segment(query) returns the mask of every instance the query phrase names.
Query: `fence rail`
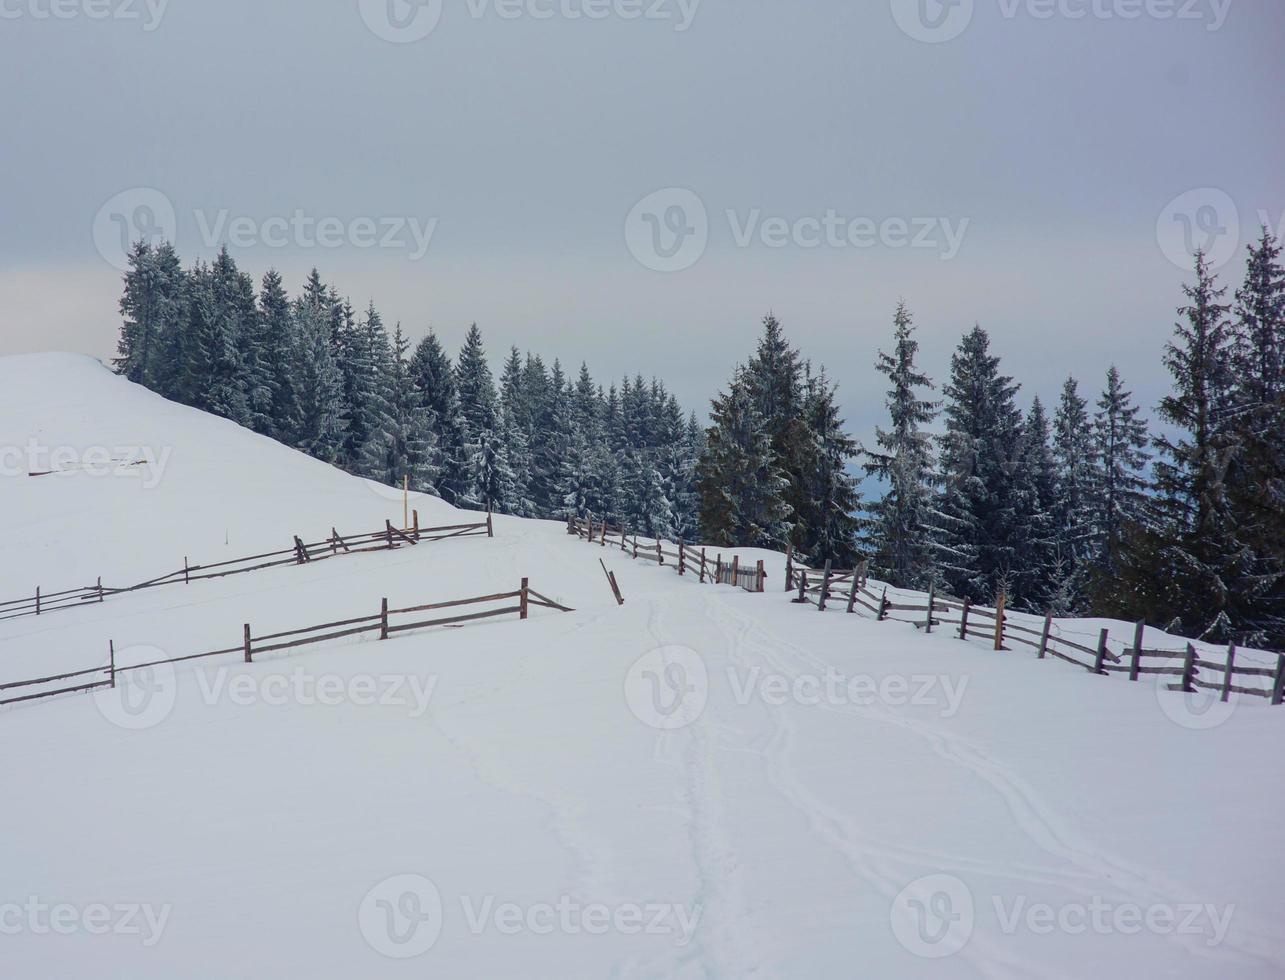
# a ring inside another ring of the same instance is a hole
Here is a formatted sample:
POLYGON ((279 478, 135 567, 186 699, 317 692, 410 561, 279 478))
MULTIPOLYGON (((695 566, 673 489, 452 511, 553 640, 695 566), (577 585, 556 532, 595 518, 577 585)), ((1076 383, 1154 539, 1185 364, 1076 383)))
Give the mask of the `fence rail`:
POLYGON ((291 565, 301 565, 346 555, 390 550, 459 537, 484 534, 493 537, 493 525, 490 513, 484 522, 439 527, 421 528, 416 510, 413 525, 406 529, 395 528, 389 520, 381 530, 344 536, 332 527, 330 537, 308 544, 296 535, 290 548, 202 565, 192 565, 185 556, 182 569, 127 587, 106 587, 100 576, 95 585, 47 593, 37 586, 34 596, 0 602, 0 621, 39 615, 103 602, 108 598, 153 588, 224 577, 291 565))
POLYGON ((253 636, 251 625, 243 624, 240 644, 222 649, 126 666, 117 666, 114 642, 109 641, 109 664, 104 666, 0 685, 0 692, 37 687, 61 681, 92 677, 106 678, 83 684, 0 699, 0 707, 61 695, 115 687, 118 676, 142 669, 236 654, 243 657, 245 663, 253 663, 255 656, 378 631, 380 640, 386 640, 395 634, 441 626, 457 626, 465 623, 515 614, 522 620, 528 619, 531 607, 536 606, 563 612, 575 611, 532 589, 527 578, 523 578, 518 591, 432 603, 391 610, 387 598, 382 599, 379 613, 257 636, 253 636), (497 602, 514 603, 476 612, 398 623, 394 617, 417 615, 428 612, 497 602))
MULTIPOLYGON (((705 547, 696 548, 681 541, 674 543, 655 538, 652 544, 641 542, 635 532, 631 537, 628 528, 609 524, 604 520, 596 522, 591 513, 587 517, 572 516, 568 518, 567 533, 604 547, 617 548, 634 559, 654 562, 663 567, 673 567, 679 576, 694 575, 700 583, 733 585, 754 593, 765 591, 766 574, 762 560, 752 565, 742 563, 738 554, 725 561, 721 553, 710 559, 705 547)), ((611 573, 607 572, 618 602, 623 602, 611 573)))
POLYGON ((1142 675, 1166 675, 1181 678, 1171 689, 1192 693, 1198 689, 1218 690, 1225 702, 1233 693, 1268 698, 1273 706, 1285 703, 1285 654, 1279 654, 1276 668, 1247 666, 1236 663, 1237 648, 1230 645, 1223 663, 1202 659, 1190 642, 1185 651, 1147 649, 1143 647, 1145 623, 1136 623, 1131 644, 1111 640, 1109 629, 1101 629, 1096 646, 1078 642, 1058 632, 1052 612, 1046 614, 1040 630, 1011 622, 1003 595, 994 609, 972 604, 969 600, 937 595, 934 588, 925 597, 922 604, 890 601, 886 586, 878 593, 869 588, 866 562, 851 570, 814 569, 794 564, 792 551, 787 553, 786 592, 797 593, 794 603, 815 605, 822 612, 835 600, 846 602, 846 612, 868 611, 879 621, 894 619, 893 612, 920 613, 922 618, 900 619, 928 632, 939 626, 953 626, 958 639, 985 639, 997 651, 1009 650, 1008 642, 1035 648, 1038 659, 1055 658, 1100 675, 1125 674, 1136 683, 1142 675), (1270 678, 1269 689, 1235 684, 1237 677, 1270 678), (1202 669, 1218 677, 1215 681, 1201 679, 1202 669), (1110 648, 1112 641, 1123 646, 1118 653, 1110 648))

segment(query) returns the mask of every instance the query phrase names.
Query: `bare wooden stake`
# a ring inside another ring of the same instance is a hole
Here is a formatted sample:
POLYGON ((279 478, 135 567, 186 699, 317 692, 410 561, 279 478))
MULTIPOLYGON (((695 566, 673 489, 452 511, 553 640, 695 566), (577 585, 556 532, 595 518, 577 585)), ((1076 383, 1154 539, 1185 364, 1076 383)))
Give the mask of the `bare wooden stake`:
POLYGON ((706 580, 706 549, 702 547, 700 555, 700 583, 704 584, 706 580))
POLYGON ((101 603, 104 601, 104 590, 102 584, 102 580, 101 576, 99 576, 97 582, 98 601, 101 603))
POLYGON ((1193 644, 1188 643, 1187 648, 1187 654, 1184 663, 1182 678, 1182 690, 1186 693, 1194 693, 1195 688, 1193 682, 1196 672, 1196 666, 1195 661, 1197 657, 1197 652, 1193 644))
POLYGON ((800 572, 798 577, 799 581, 799 593, 796 602, 801 604, 807 601, 806 596, 808 585, 807 570, 805 569, 800 572))
POLYGON ((994 648, 997 651, 1003 651, 1004 628, 1005 622, 1006 593, 1001 591, 998 598, 995 623, 994 648))
POLYGON ((412 512, 413 522, 413 533, 416 541, 420 541, 420 528, 418 510, 414 509, 412 512))
POLYGON ((1234 669, 1234 665, 1237 651, 1236 644, 1233 643, 1229 645, 1222 692, 1221 697, 1221 701, 1225 703, 1230 700, 1234 669))
POLYGON ((1105 628, 1101 631, 1094 664, 1093 673, 1101 675, 1106 673, 1104 666, 1108 649, 1108 643, 1109 629, 1105 628))
POLYGON ((115 690, 116 684, 115 656, 114 651, 114 641, 109 640, 109 665, 110 687, 115 690))
POLYGON ((381 601, 380 627, 381 631, 380 640, 387 640, 389 636, 389 616, 388 609, 389 605, 388 600, 385 596, 381 601))
POLYGON ((184 578, 185 584, 190 584, 190 571, 188 558, 185 555, 184 560, 184 578))
POLYGON ((967 639, 967 632, 969 615, 971 607, 971 602, 970 598, 966 596, 963 602, 961 620, 959 631, 959 638, 963 640, 967 639))
POLYGON ((1038 653, 1038 659, 1045 659, 1047 654, 1051 633, 1053 618, 1053 614, 1051 609, 1046 615, 1043 625, 1038 653))
POLYGON ((679 557, 678 566, 678 574, 682 577, 685 573, 685 547, 683 539, 681 537, 678 542, 679 557))
POLYGON ((787 545, 786 562, 786 580, 785 591, 791 591, 793 584, 793 562, 792 558, 793 552, 793 543, 787 545))
POLYGON ((527 620, 529 611, 529 579, 525 577, 521 580, 519 615, 521 620, 527 620))
POLYGON ((607 545, 607 538, 608 524, 604 515, 601 531, 601 547, 605 548, 607 545))
POLYGON ((35 593, 35 613, 37 616, 41 615, 41 588, 37 585, 35 593))
POLYGON ((251 628, 249 624, 244 624, 243 631, 243 650, 245 663, 252 663, 251 628))
POLYGON ((1129 680, 1133 682, 1138 681, 1140 675, 1141 661, 1145 629, 1145 621, 1141 620, 1135 624, 1134 640, 1130 658, 1130 665, 1129 680))
POLYGON ((600 558, 600 563, 611 587, 614 595, 619 605, 623 605, 624 601, 618 586, 614 573, 608 570, 604 563, 600 558))
POLYGON ((880 602, 880 607, 878 617, 878 621, 883 621, 887 618, 888 612, 888 608, 887 587, 885 587, 880 602))
POLYGON ((493 516, 489 506, 488 508, 486 525, 487 527, 487 533, 489 538, 494 538, 493 521, 493 516))
POLYGON ((859 579, 859 574, 854 573, 848 596, 847 613, 851 614, 854 610, 857 596, 859 579))
POLYGON ((739 588, 739 555, 734 555, 731 568, 731 585, 739 588))
POLYGON ((818 600, 818 610, 824 613, 829 593, 829 589, 832 572, 832 564, 831 560, 827 560, 824 567, 822 583, 818 600))
POLYGON ((928 608, 927 617, 925 625, 925 634, 931 634, 934 623, 933 617, 935 609, 935 582, 930 582, 930 586, 928 596, 928 608))
POLYGON ((766 578, 765 564, 764 560, 760 559, 757 566, 757 591, 761 593, 765 592, 766 578))
POLYGON ((1285 699, 1285 654, 1280 654, 1276 673, 1273 684, 1272 705, 1277 706, 1282 704, 1285 699))
POLYGON ((656 541, 656 549, 659 566, 663 567, 665 564, 661 541, 658 537, 656 541))

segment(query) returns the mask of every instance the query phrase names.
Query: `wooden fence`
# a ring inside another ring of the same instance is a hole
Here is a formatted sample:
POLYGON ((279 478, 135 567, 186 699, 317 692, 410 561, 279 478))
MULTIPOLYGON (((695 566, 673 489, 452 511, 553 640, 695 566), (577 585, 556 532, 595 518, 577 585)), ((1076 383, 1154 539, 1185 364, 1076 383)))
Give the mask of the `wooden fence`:
POLYGON ((743 564, 736 554, 726 561, 720 552, 711 558, 704 547, 695 548, 682 541, 675 543, 654 539, 653 543, 640 543, 636 533, 631 538, 627 528, 612 525, 604 520, 596 521, 590 514, 583 518, 572 516, 568 519, 567 532, 603 547, 617 548, 634 559, 652 561, 663 567, 673 567, 680 576, 694 575, 699 583, 735 585, 749 592, 765 592, 766 576, 763 560, 753 564, 743 564))
POLYGON ((185 556, 182 569, 129 587, 105 587, 100 576, 94 586, 46 593, 37 586, 34 596, 0 603, 0 621, 48 613, 103 602, 107 598, 158 587, 224 577, 288 565, 301 565, 349 554, 390 550, 422 543, 472 535, 493 536, 493 525, 490 513, 484 522, 432 528, 420 528, 418 515, 415 511, 413 526, 403 530, 386 521, 383 530, 344 536, 332 527, 330 536, 320 541, 307 543, 295 535, 291 547, 277 551, 204 565, 192 565, 185 556))
POLYGON ((997 607, 988 608, 931 591, 919 602, 892 601, 887 586, 876 592, 869 588, 865 562, 851 570, 836 570, 828 564, 820 570, 794 565, 792 553, 787 554, 786 592, 796 593, 795 603, 815 605, 820 612, 835 604, 844 604, 848 613, 864 611, 880 621, 897 619, 930 633, 937 627, 950 626, 960 639, 985 639, 997 652, 1012 649, 1005 644, 1015 643, 1036 649, 1038 660, 1052 657, 1083 668, 1096 675, 1123 674, 1136 683, 1142 675, 1169 675, 1179 679, 1170 688, 1190 693, 1200 689, 1218 691, 1225 702, 1233 693, 1268 698, 1274 706, 1285 702, 1285 654, 1279 654, 1276 668, 1238 665, 1236 645, 1230 646, 1222 663, 1202 659, 1190 642, 1184 652, 1143 648, 1145 623, 1136 623, 1131 643, 1111 639, 1109 629, 1102 628, 1095 643, 1082 643, 1064 634, 1056 626, 1052 612, 1046 614, 1039 629, 1013 622, 1001 594, 997 607), (1248 686, 1236 680, 1252 677, 1269 679, 1268 688, 1248 686), (911 613, 914 618, 904 620, 895 613, 911 613), (1117 652, 1111 649, 1113 641, 1122 648, 1117 652))
POLYGON ((519 589, 512 592, 391 609, 387 598, 382 599, 379 613, 254 637, 250 624, 244 624, 239 645, 222 649, 122 667, 115 664, 115 644, 109 641, 109 662, 107 666, 22 681, 0 684, 0 692, 4 692, 93 677, 106 678, 57 689, 0 699, 0 707, 60 695, 115 687, 117 675, 167 664, 176 664, 236 654, 252 664, 254 656, 377 631, 380 640, 386 640, 395 634, 434 627, 457 626, 480 620, 516 614, 520 620, 527 620, 532 606, 566 612, 575 611, 532 589, 527 578, 523 578, 519 589), (506 604, 498 608, 397 623, 396 617, 413 616, 496 602, 506 604))

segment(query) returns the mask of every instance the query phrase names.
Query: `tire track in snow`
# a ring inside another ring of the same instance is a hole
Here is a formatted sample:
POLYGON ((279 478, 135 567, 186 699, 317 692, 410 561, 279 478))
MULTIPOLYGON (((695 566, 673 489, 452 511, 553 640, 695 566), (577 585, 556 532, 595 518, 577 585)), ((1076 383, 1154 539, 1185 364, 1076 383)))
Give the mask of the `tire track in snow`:
MULTIPOLYGON (((1015 772, 960 736, 902 715, 884 706, 821 705, 820 709, 895 725, 925 740, 939 758, 963 768, 990 785, 1003 800, 1016 826, 1040 849, 1075 866, 1077 873, 1055 872, 1058 883, 1071 890, 1091 896, 1111 891, 1141 906, 1164 905, 1172 907, 1188 903, 1205 904, 1190 896, 1192 891, 1114 857, 1080 837, 1015 772), (1086 889, 1086 880, 1097 887, 1086 889)), ((1237 964, 1263 964, 1285 969, 1285 948, 1269 926, 1248 920, 1238 911, 1241 921, 1234 922, 1221 947, 1209 947, 1202 936, 1167 933, 1164 938, 1181 945, 1194 956, 1237 964)), ((790 675, 792 667, 778 656, 788 650, 813 671, 822 672, 835 667, 714 596, 709 598, 723 613, 765 636, 768 642, 756 643, 757 650, 779 671, 790 675)), ((1015 866, 996 870, 1005 877, 1032 880, 1015 866)))

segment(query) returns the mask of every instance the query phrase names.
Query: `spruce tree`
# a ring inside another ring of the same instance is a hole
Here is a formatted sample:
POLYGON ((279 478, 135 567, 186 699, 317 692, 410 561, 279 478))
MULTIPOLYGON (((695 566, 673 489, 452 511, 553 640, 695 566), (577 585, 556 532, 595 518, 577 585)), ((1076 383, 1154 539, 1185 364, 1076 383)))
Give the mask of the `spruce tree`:
POLYGON ((1118 559, 1127 528, 1140 519, 1148 485, 1145 470, 1149 459, 1147 422, 1139 417, 1141 409, 1133 404, 1132 393, 1124 388, 1117 368, 1113 365, 1108 370, 1106 386, 1098 403, 1094 421, 1095 493, 1094 505, 1095 580, 1094 593, 1100 600, 1103 592, 1114 588, 1118 559))
POLYGON ((281 277, 273 268, 263 276, 259 296, 259 318, 261 329, 261 358, 271 386, 272 398, 269 414, 271 436, 285 442, 293 442, 298 423, 299 405, 298 381, 295 375, 293 357, 297 343, 292 331, 294 323, 289 300, 281 277))
POLYGON ((878 478, 885 487, 883 497, 869 507, 868 535, 872 548, 872 565, 876 574, 901 587, 925 589, 934 580, 934 484, 931 437, 925 430, 936 418, 938 404, 921 396, 920 391, 934 389, 931 380, 915 366, 919 345, 913 337, 913 318, 903 301, 894 313, 894 353, 879 353, 875 368, 889 380, 886 401, 891 423, 889 429, 876 428, 877 451, 865 450, 867 475, 878 478))
POLYGON ((129 380, 158 390, 170 385, 172 370, 167 360, 168 349, 174 342, 174 335, 182 329, 186 279, 175 251, 169 243, 163 241, 154 249, 143 239, 132 247, 129 256, 129 269, 124 278, 124 290, 119 306, 124 321, 114 364, 117 371, 129 380))
POLYGON ((858 454, 857 443, 846 434, 835 398, 837 387, 830 384, 823 370, 818 376, 807 379, 803 409, 803 418, 811 438, 805 458, 807 465, 802 475, 803 498, 809 502, 806 538, 810 555, 814 560, 829 561, 840 567, 854 568, 857 557, 857 512, 861 504, 857 482, 848 471, 848 462, 858 454))
POLYGON ((409 372, 420 394, 422 403, 431 414, 435 446, 434 463, 436 471, 435 492, 449 503, 460 504, 469 494, 470 478, 466 427, 459 403, 452 363, 435 335, 431 331, 419 344, 410 363, 409 372))

